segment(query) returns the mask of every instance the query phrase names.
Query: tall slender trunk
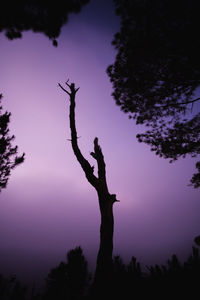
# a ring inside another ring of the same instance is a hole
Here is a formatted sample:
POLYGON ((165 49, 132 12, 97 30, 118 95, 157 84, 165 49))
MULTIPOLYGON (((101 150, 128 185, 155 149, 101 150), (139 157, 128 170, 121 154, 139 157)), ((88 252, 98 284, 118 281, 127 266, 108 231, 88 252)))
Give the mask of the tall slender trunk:
POLYGON ((102 195, 99 195, 99 203, 101 216, 100 235, 100 244, 97 258, 97 262, 95 276, 95 280, 99 280, 102 281, 103 277, 106 281, 109 278, 112 272, 112 263, 113 241, 114 222, 113 211, 113 204, 111 195, 106 196, 108 197, 102 198, 102 195))
POLYGON ((100 244, 98 254, 94 282, 96 286, 102 285, 110 280, 112 271, 112 263, 113 241, 114 220, 113 213, 113 204, 118 201, 115 194, 110 194, 108 190, 106 178, 106 167, 103 154, 101 148, 98 143, 98 138, 94 138, 94 152, 90 153, 92 157, 96 160, 98 168, 98 176, 94 176, 94 168, 90 164, 84 157, 81 152, 79 148, 77 140, 78 140, 75 121, 75 96, 78 89, 76 89, 74 83, 69 85, 67 80, 66 84, 70 90, 70 92, 64 88, 59 84, 62 90, 68 94, 70 99, 70 110, 69 117, 70 121, 71 137, 71 142, 73 151, 84 172, 87 179, 92 186, 96 189, 98 196, 101 217, 100 236, 100 244))

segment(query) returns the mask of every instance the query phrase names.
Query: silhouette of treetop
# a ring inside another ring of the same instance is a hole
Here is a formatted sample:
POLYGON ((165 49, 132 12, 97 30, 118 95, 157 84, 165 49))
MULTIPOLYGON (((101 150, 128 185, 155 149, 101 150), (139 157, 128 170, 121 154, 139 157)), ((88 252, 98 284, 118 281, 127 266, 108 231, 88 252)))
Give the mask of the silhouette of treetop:
POLYGON ((31 30, 35 32, 42 32, 53 41, 53 45, 57 47, 57 43, 56 38, 60 35, 61 27, 67 22, 69 13, 79 13, 83 5, 87 4, 90 0, 72 0, 42 1, 32 0, 26 1, 20 0, 18 1, 12 1, 12 4, 8 1, 4 1, 1 5, 0 14, 0 32, 4 31, 7 38, 11 40, 17 38, 22 38, 22 32, 26 30, 31 30))

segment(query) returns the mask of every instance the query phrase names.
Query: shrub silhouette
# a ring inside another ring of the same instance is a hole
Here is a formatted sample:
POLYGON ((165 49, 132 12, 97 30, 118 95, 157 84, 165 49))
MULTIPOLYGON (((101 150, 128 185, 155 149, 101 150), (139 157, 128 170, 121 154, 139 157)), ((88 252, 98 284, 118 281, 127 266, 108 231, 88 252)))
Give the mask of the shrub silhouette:
POLYGON ((58 299, 82 299, 85 294, 88 285, 89 279, 88 267, 87 262, 83 254, 81 247, 77 247, 71 250, 67 254, 67 262, 61 262, 58 267, 52 269, 48 275, 46 282, 46 288, 45 295, 44 299, 51 299, 49 300, 58 299))
POLYGON ((21 285, 21 283, 17 280, 15 276, 9 277, 11 278, 6 278, 2 275, 0 275, 0 299, 3 300, 25 300, 26 298, 26 291, 27 291, 25 286, 21 285))

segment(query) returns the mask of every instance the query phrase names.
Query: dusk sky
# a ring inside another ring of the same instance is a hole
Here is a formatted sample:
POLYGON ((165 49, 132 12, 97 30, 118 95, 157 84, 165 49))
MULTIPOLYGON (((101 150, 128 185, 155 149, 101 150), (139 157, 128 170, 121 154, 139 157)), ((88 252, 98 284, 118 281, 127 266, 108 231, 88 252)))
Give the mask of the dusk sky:
POLYGON ((106 72, 108 65, 114 62, 116 53, 111 43, 114 35, 119 29, 119 18, 115 15, 112 1, 91 0, 79 14, 71 15, 58 40, 58 48, 53 47, 51 41, 42 34, 24 33, 22 39, 10 41, 0 34, 0 79, 4 110, 12 113, 10 132, 16 136, 15 144, 19 146, 19 154, 25 152, 26 156, 25 162, 12 172, 7 188, 0 194, 0 274, 15 274, 20 278, 30 278, 34 280, 45 277, 50 269, 64 259, 68 250, 80 245, 89 263, 89 268, 94 269, 99 243, 100 216, 96 191, 91 187, 74 155, 69 140, 70 136, 69 123, 69 102, 67 96, 58 86, 59 81, 62 85, 68 78, 80 88, 77 94, 76 120, 79 145, 86 159, 96 165, 89 153, 93 150, 93 140, 97 136, 103 151, 107 168, 107 179, 110 193, 115 193, 120 201, 114 205, 115 228, 114 233, 114 255, 120 254, 125 262, 129 262, 133 254, 143 266, 158 263, 164 263, 175 253, 182 259, 187 259, 191 252, 194 237, 200 234, 200 204, 199 191, 188 185, 195 170, 195 160, 188 158, 179 160, 171 165, 168 160, 157 157, 147 145, 138 143, 136 134, 145 130, 143 126, 137 126, 116 105, 112 95, 112 87, 106 72))

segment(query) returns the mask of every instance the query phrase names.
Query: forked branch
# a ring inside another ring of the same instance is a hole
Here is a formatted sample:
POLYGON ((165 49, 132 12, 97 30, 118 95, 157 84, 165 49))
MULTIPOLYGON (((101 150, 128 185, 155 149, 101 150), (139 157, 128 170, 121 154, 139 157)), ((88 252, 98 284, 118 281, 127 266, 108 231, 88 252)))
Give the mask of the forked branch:
POLYGON ((85 159, 80 150, 77 140, 78 140, 75 121, 75 98, 76 94, 79 89, 80 88, 75 88, 75 84, 73 83, 69 84, 67 79, 66 84, 70 91, 66 90, 59 82, 59 87, 66 93, 69 95, 70 105, 70 112, 69 116, 70 120, 71 138, 71 140, 73 151, 82 168, 85 173, 86 177, 90 183, 94 186, 97 191, 102 187, 108 191, 107 187, 106 178, 106 171, 104 159, 103 154, 101 148, 98 143, 98 139, 97 136, 94 140, 94 152, 91 152, 91 156, 97 161, 98 171, 98 177, 97 177, 93 174, 94 170, 94 167, 90 165, 90 163, 85 159))

